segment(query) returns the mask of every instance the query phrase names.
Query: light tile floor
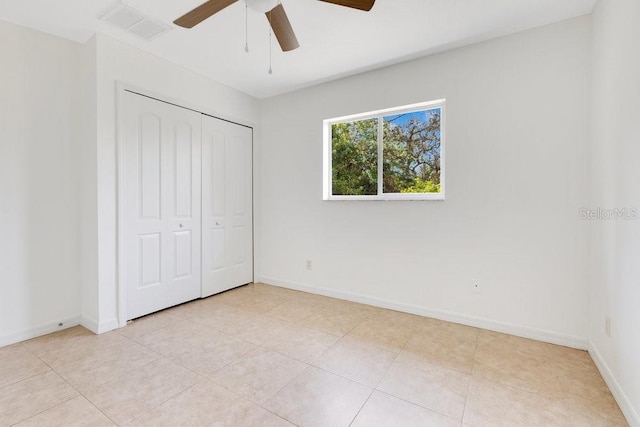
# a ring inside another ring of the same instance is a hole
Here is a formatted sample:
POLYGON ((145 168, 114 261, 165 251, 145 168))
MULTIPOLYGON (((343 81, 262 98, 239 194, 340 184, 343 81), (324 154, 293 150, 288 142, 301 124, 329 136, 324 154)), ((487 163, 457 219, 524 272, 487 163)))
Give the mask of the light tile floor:
POLYGON ((541 426, 623 426, 627 425, 608 388, 586 352, 435 320, 295 291, 255 284, 180 306, 133 321, 125 328, 99 336, 77 327, 0 349, 0 425, 83 426, 123 425, 142 426, 214 425, 219 426, 485 426, 508 425, 541 426))

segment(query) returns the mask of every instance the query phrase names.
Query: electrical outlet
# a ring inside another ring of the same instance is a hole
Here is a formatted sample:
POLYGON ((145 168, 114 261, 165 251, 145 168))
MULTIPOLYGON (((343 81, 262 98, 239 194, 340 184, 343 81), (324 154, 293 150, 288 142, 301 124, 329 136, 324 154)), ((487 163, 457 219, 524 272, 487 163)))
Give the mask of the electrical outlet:
POLYGON ((472 292, 477 294, 481 293, 481 286, 479 280, 475 279, 473 279, 472 282, 472 292))
POLYGON ((611 337, 611 317, 607 315, 606 317, 605 315, 605 323, 604 325, 605 333, 607 337, 611 337))
POLYGON ((308 270, 312 270, 312 260, 307 260, 306 263, 306 269, 308 270))

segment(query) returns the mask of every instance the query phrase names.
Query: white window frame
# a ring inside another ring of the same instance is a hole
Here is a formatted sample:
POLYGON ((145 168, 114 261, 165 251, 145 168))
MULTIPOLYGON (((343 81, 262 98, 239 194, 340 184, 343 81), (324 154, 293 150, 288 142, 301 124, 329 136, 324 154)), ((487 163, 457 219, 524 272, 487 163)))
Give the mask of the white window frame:
POLYGON ((357 114, 323 120, 323 200, 330 201, 361 201, 366 200, 381 201, 404 200, 445 200, 445 122, 446 118, 445 109, 446 99, 437 100, 357 114), (440 133, 441 137, 440 154, 441 162, 440 179, 441 191, 437 193, 383 193, 383 170, 383 117, 395 114, 401 114, 414 111, 427 110, 437 108, 441 109, 441 126, 440 133), (378 139, 377 143, 378 153, 378 195, 332 195, 332 125, 341 123, 378 118, 378 139))

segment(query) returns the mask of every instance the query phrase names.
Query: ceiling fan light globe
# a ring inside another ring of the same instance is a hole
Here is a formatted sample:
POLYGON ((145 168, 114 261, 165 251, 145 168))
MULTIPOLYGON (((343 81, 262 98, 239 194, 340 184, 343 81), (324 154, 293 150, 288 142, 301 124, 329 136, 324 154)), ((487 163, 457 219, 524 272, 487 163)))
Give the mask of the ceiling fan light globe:
POLYGON ((246 0, 248 7, 252 9, 261 13, 265 13, 271 10, 281 2, 278 0, 246 0))

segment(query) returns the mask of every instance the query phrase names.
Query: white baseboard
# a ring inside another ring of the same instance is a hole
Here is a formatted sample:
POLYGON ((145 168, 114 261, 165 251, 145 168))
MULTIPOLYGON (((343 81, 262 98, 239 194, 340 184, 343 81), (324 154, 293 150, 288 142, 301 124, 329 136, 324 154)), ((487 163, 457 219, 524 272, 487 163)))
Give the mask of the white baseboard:
POLYGON ((19 331, 0 336, 0 347, 1 347, 16 343, 34 338, 54 332, 66 329, 80 324, 80 316, 72 316, 57 321, 47 322, 19 331))
POLYGON ((447 321, 536 340, 583 350, 587 350, 589 346, 588 340, 583 337, 575 336, 498 321, 414 305, 349 292, 317 287, 266 277, 257 277, 256 282, 287 288, 365 304, 447 321))
POLYGON ((640 427, 640 416, 638 412, 634 407, 622 389, 598 350, 593 343, 590 343, 589 348, 589 353, 606 383, 611 391, 620 408, 631 427, 640 427))
POLYGON ((89 330, 95 334, 98 334, 98 323, 96 320, 89 318, 85 316, 81 316, 80 323, 80 325, 89 330))
POLYGON ((72 316, 56 321, 43 323, 23 330, 0 336, 0 347, 2 347, 24 341, 44 335, 76 326, 81 325, 94 333, 104 333, 118 328, 119 326, 116 318, 98 324, 95 320, 82 316, 72 316))
POLYGON ((99 322, 94 319, 82 316, 80 324, 87 329, 91 331, 96 334, 100 334, 108 332, 113 330, 119 328, 119 324, 117 319, 113 318, 103 322, 99 322))
POLYGON ((119 323, 117 318, 113 318, 102 322, 99 324, 97 333, 100 334, 108 332, 120 328, 119 323))

